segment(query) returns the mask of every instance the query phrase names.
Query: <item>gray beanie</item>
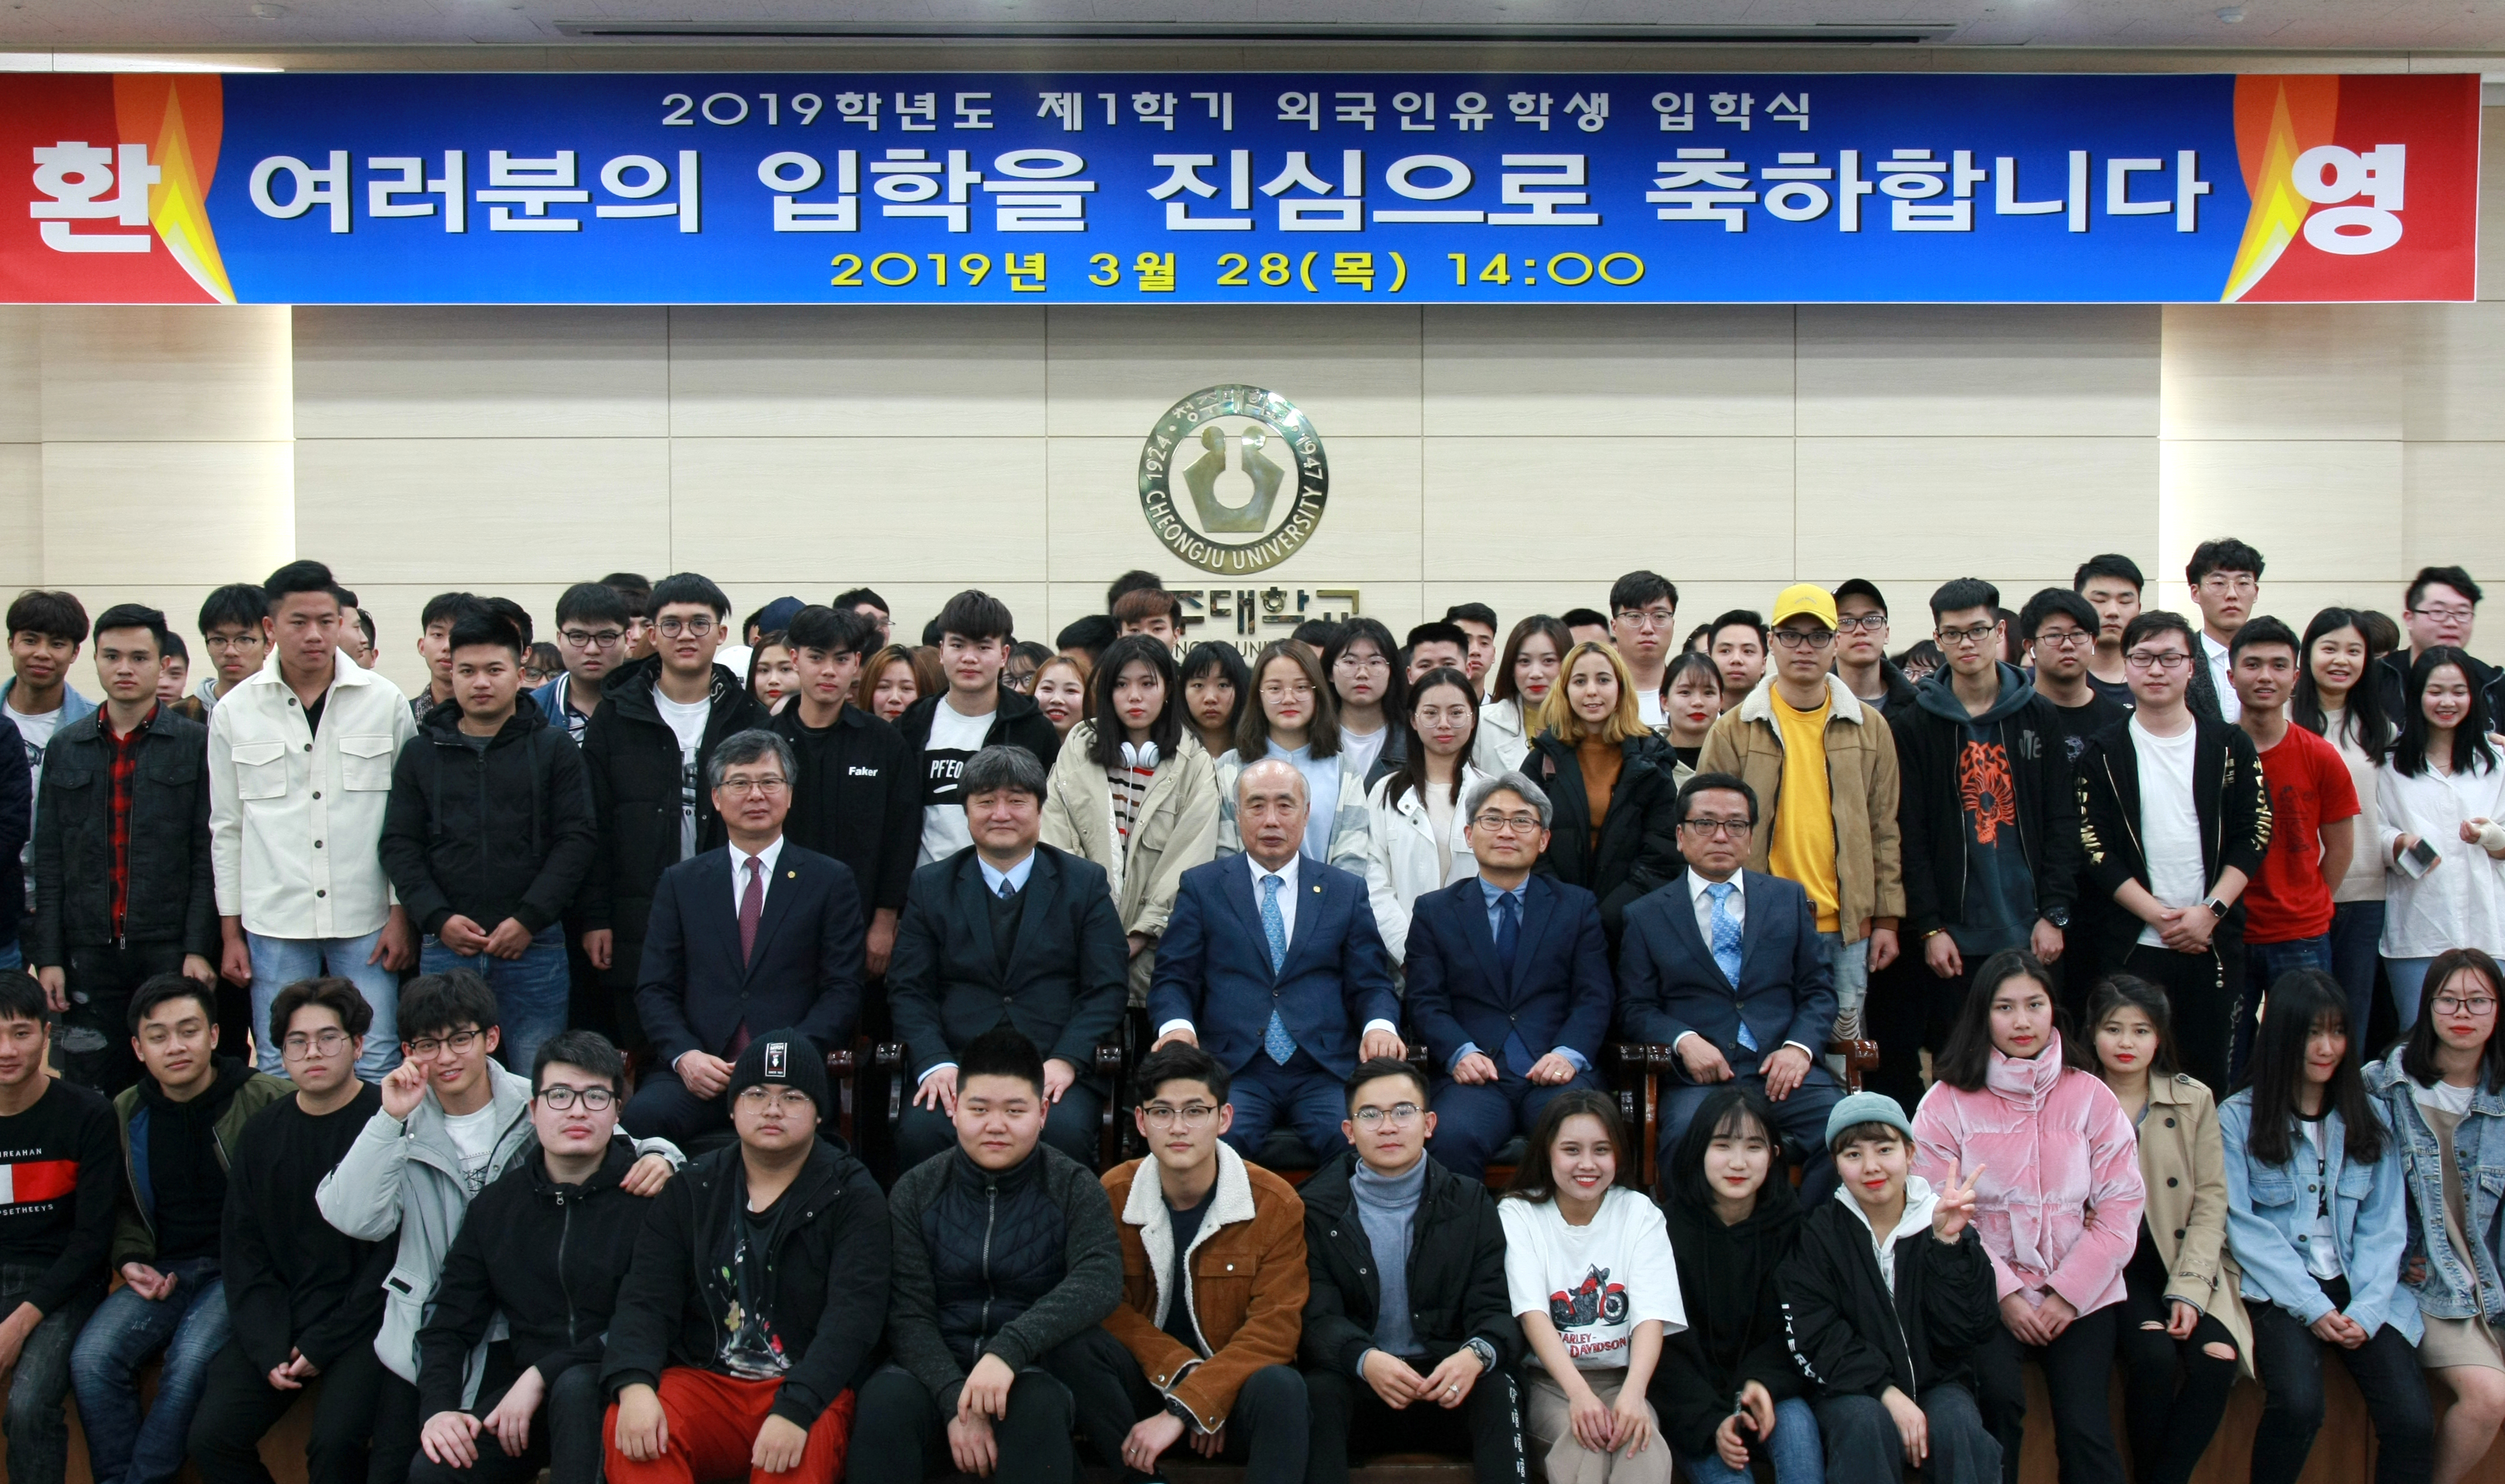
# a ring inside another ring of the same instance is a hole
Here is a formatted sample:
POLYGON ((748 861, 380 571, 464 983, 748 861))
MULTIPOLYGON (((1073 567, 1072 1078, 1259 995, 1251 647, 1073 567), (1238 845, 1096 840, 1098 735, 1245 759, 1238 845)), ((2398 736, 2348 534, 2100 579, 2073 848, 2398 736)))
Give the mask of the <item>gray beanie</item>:
POLYGON ((1838 1135, 1848 1128, 1866 1123, 1888 1124, 1902 1132, 1910 1144, 1913 1138, 1913 1130, 1909 1119, 1895 1099, 1880 1093, 1861 1091, 1847 1095, 1836 1104, 1827 1122, 1824 1141, 1831 1151, 1838 1135))

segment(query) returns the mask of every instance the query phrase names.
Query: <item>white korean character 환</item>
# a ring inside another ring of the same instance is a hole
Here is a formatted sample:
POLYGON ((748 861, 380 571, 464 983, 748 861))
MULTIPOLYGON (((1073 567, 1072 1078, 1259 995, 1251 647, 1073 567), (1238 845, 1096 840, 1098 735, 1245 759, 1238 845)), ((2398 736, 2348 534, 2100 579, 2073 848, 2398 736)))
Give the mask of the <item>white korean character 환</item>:
POLYGON ((758 164, 758 179, 774 193, 773 231, 779 232, 851 232, 859 230, 859 192, 858 151, 844 150, 837 153, 836 201, 801 203, 796 196, 819 187, 825 179, 825 168, 814 156, 789 150, 768 156, 758 164))
POLYGON ((1207 106, 1210 119, 1220 124, 1221 131, 1232 131, 1232 91, 1218 92, 1194 92, 1189 95, 1194 102, 1204 102, 1207 106))
POLYGON ((1759 180, 1769 188, 1763 193, 1763 203, 1770 214, 1788 222, 1813 221, 1829 209, 1833 198, 1826 186, 1817 183, 1835 180, 1835 169, 1817 165, 1815 152, 1779 153, 1776 164, 1760 170, 1759 180))
POLYGON ((1990 173, 1974 166, 1971 151, 1956 151, 1951 161, 1936 160, 1928 149, 1898 149, 1874 166, 1881 176, 1880 190, 1892 198, 1891 230, 1899 231, 1968 231, 1972 230, 1974 186, 1989 177, 1990 173))
POLYGON ((1086 167, 1080 156, 1061 150, 1030 149, 1005 153, 993 161, 993 171, 1006 178, 985 180, 984 191, 994 195, 996 231, 1084 232, 1084 194, 1096 191, 1096 182, 1073 178, 1086 167))
MULTIPOLYGON (((256 164, 248 182, 248 195, 262 214, 278 219, 296 219, 318 205, 328 207, 330 233, 345 234, 351 228, 349 155, 345 150, 330 151, 328 168, 316 169, 298 158, 282 156, 264 159, 256 164), (272 188, 277 176, 284 174, 291 178, 290 195, 281 202, 272 188)), ((576 230, 578 223, 559 230, 576 230)), ((49 230, 44 239, 53 242, 49 230)))
POLYGON ((1662 91, 1653 96, 1652 105, 1658 115, 1660 131, 1675 132, 1693 132, 1696 122, 1693 92, 1662 91))
MULTIPOLYGON (((1471 166, 1454 157, 1439 155, 1413 155, 1394 161, 1386 172, 1386 184, 1393 194, 1413 201, 1447 201, 1464 194, 1474 182, 1471 166), (1421 171, 1440 173, 1441 179, 1419 179, 1421 171)), ((1453 206, 1405 207, 1376 208, 1371 215, 1377 223, 1482 223, 1486 218, 1484 210, 1453 206)))
POLYGON ((845 92, 837 94, 834 100, 838 122, 863 126, 871 131, 877 130, 882 101, 880 94, 873 92, 845 92))
POLYGON ((958 129, 990 129, 995 126, 992 121, 991 92, 969 92, 954 93, 954 127, 958 129))
POLYGON ((603 166, 600 178, 604 191, 633 204, 601 203, 595 206, 596 218, 644 218, 676 217, 681 233, 697 233, 700 230, 700 180, 697 151, 684 150, 678 153, 677 178, 678 195, 675 201, 653 200, 671 185, 671 171, 658 159, 643 155, 629 155, 611 159, 603 166))
POLYGON ((1135 115, 1142 123, 1155 125, 1172 132, 1176 115, 1176 94, 1142 91, 1133 94, 1131 100, 1135 115))
POLYGON ((937 97, 935 92, 909 94, 899 92, 894 95, 894 111, 900 129, 905 131, 936 131, 937 97))
MULTIPOLYGON (((1363 151, 1343 151, 1341 198, 1325 200, 1281 198, 1278 203, 1278 230, 1290 232, 1360 230, 1362 226, 1363 151)), ((1291 190, 1306 190, 1319 196, 1329 196, 1334 187, 1315 172, 1303 151, 1289 151, 1283 170, 1259 187, 1263 194, 1279 198, 1291 190)))
POLYGON ((1810 94, 1806 88, 1796 93, 1781 93, 1769 104, 1764 116, 1770 124, 1792 124, 1805 133, 1810 125, 1810 94))
MULTIPOLYGON (((154 233, 149 230, 149 188, 159 181, 161 168, 149 162, 145 144, 93 145, 84 141, 61 141, 52 146, 37 146, 32 149, 34 190, 47 198, 29 203, 29 217, 41 221, 40 237, 50 249, 66 253, 139 253, 153 251, 154 233), (108 221, 139 231, 76 231, 73 221, 108 221)), ((269 215, 299 215, 313 204, 300 174, 294 208, 284 212, 262 207, 269 215)), ((344 178, 345 157, 341 152, 333 158, 344 178)), ((265 187, 267 177, 257 171, 255 179, 265 187)), ((265 197, 265 190, 255 193, 257 205, 265 197)))
POLYGON ((1321 118, 1320 92, 1312 91, 1290 91, 1280 94, 1278 101, 1278 118, 1280 122, 1305 124, 1310 130, 1318 131, 1321 118))
POLYGON ((1749 130, 1753 99, 1751 94, 1722 92, 1710 95, 1709 105, 1715 124, 1736 124, 1745 131, 1749 130))
POLYGON ((1548 130, 1550 120, 1551 95, 1544 93, 1516 92, 1507 95, 1507 104, 1516 124, 1533 124, 1542 131, 1548 130))
POLYGON ((970 231, 970 188, 984 184, 984 175, 970 168, 967 150, 948 150, 944 169, 940 161, 930 159, 927 150, 893 148, 885 152, 885 159, 869 163, 873 191, 882 200, 882 218, 938 218, 945 221, 950 233, 970 231))
POLYGON ((445 232, 466 233, 467 214, 466 161, 463 151, 444 152, 441 176, 429 177, 424 159, 417 157, 377 157, 367 159, 370 218, 419 218, 437 215, 437 203, 425 196, 441 195, 445 232))
POLYGON ((1600 132, 1604 127, 1608 115, 1609 98, 1607 93, 1596 91, 1591 93, 1578 93, 1571 96, 1567 103, 1567 114, 1575 117, 1576 127, 1586 132, 1600 132))
POLYGON ((1452 117, 1462 131, 1483 131, 1492 117, 1487 99, 1484 94, 1474 91, 1466 91, 1456 95, 1452 117))
POLYGON ((1588 205, 1585 156, 1564 154, 1507 154, 1502 156, 1501 203, 1526 207, 1528 211, 1508 213, 1490 212, 1485 219, 1489 225, 1556 226, 1598 226, 1602 219, 1598 212, 1564 212, 1560 207, 1588 205))
POLYGON ((1369 92, 1339 92, 1334 94, 1334 121, 1343 124, 1358 124, 1366 131, 1374 130, 1377 113, 1376 94, 1369 92))
POLYGON ((1747 162, 1729 159, 1724 148, 1693 149, 1677 149, 1676 159, 1657 161, 1656 190, 1646 194, 1646 201, 1657 205, 1656 219, 1667 222, 1719 222, 1727 233, 1746 230, 1746 206, 1758 200, 1757 192, 1748 189, 1747 162))
POLYGON ((1394 110, 1399 117, 1399 128, 1404 131, 1430 131, 1434 130, 1435 107, 1434 93, 1403 92, 1395 95, 1393 101, 1394 110))
MULTIPOLYGON (((1201 178, 1200 169, 1217 167, 1215 154, 1160 154, 1152 156, 1152 163, 1170 171, 1166 179, 1148 190, 1151 198, 1165 202, 1165 225, 1168 230, 1252 230, 1255 224, 1250 215, 1220 216, 1213 213, 1195 216, 1184 194, 1206 200, 1218 194, 1218 187, 1201 178)), ((1252 206, 1251 152, 1247 150, 1229 151, 1228 210, 1248 214, 1252 206)))

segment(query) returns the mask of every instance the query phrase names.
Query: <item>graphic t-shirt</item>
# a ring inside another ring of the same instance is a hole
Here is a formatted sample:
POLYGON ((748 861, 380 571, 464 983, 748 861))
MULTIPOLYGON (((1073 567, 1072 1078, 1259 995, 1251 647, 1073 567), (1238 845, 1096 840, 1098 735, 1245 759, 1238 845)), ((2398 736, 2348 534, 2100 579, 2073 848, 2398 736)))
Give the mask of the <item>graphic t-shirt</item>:
MULTIPOLYGON (((2088 743, 2095 735, 2130 714, 2128 707, 2115 705, 2103 694, 2097 692, 2087 704, 2074 707, 2054 704, 2058 735, 2064 746, 2066 759, 2075 767, 2084 754, 2088 743)), ((2092 688, 2100 685, 2089 677, 2092 688)))
POLYGON ((1555 1202, 1503 1199, 1498 1205, 1506 1241, 1505 1267, 1509 1304, 1514 1314, 1544 1314, 1557 1328, 1577 1369, 1612 1369, 1628 1365, 1634 1327, 1648 1320, 1662 1321, 1665 1335, 1686 1328, 1676 1261, 1660 1209, 1636 1191, 1612 1185, 1588 1226, 1568 1224, 1555 1202))
POLYGON ((447 1138, 453 1146, 469 1196, 475 1198, 484 1187, 491 1174, 490 1165, 501 1125, 492 1101, 471 1113, 458 1115, 445 1114, 443 1122, 447 1138))
POLYGON ((1948 926, 1953 940, 1963 955, 1982 956, 2025 945, 2035 916, 2034 882, 2020 840, 2011 762, 1997 724, 1964 725, 1955 760, 1966 869, 1960 921, 1948 926))
MULTIPOLYGON (((2147 731, 2135 715, 2130 731, 2139 767, 2140 830, 2149 874, 2148 889, 2163 906, 2190 907, 2204 901, 2207 887, 2193 783, 2198 728, 2188 724, 2178 736, 2161 737, 2147 731)), ((2164 939, 2154 926, 2144 926, 2137 942, 2162 947, 2164 939)))
POLYGON ((2090 688, 2102 699, 2125 711, 2135 710, 2135 700, 2131 691, 2127 681, 2106 681, 2090 672, 2085 677, 2090 688))
MULTIPOLYGON (((0 709, 16 726, 23 744, 31 795, 40 795, 45 750, 67 709, 64 703, 42 715, 27 715, 5 703, 0 703, 0 709)), ((26 911, 31 914, 35 907, 35 881, 31 866, 32 834, 20 851, 26 911)))
POLYGON ((48 1313, 82 1290, 102 1290, 106 1250, 113 1232, 115 1196, 123 1181, 118 1123, 110 1104, 100 1095, 55 1078, 24 1113, 0 1117, 0 1263, 47 1270, 24 1296, 48 1313))
POLYGON ((698 755, 709 717, 711 694, 694 703, 680 703, 655 689, 653 696, 658 712, 680 744, 682 767, 681 861, 690 859, 697 853, 697 825, 699 789, 698 755))
POLYGON ((958 713, 944 696, 933 713, 930 735, 924 749, 924 824, 918 865, 945 859, 972 843, 958 784, 966 762, 981 749, 997 715, 997 710, 970 717, 958 713))
POLYGON ((1801 885, 1816 906, 1818 932, 1839 932, 1840 906, 1833 810, 1822 734, 1833 703, 1825 696, 1813 711, 1794 710, 1778 689, 1769 696, 1783 750, 1780 798, 1770 838, 1769 863, 1772 873, 1801 885))
MULTIPOLYGON (((2278 943, 2319 936, 2329 932, 2334 906, 2331 891, 2321 876, 2321 827, 2359 816, 2360 804, 2349 768, 2336 748, 2311 730, 2292 724, 2278 743, 2259 755, 2271 811, 2270 844, 2259 872, 2241 899, 2246 908, 2244 939, 2247 943, 2278 943)), ((2354 841, 2354 849, 2373 852, 2375 840, 2354 841)))
POLYGON ((723 1372, 745 1380, 779 1379, 791 1365, 764 1296, 771 1290, 769 1272, 777 1202, 763 1211, 745 1211, 729 1232, 729 1249, 721 1262, 721 1279, 734 1295, 725 1312, 716 1361, 723 1372))

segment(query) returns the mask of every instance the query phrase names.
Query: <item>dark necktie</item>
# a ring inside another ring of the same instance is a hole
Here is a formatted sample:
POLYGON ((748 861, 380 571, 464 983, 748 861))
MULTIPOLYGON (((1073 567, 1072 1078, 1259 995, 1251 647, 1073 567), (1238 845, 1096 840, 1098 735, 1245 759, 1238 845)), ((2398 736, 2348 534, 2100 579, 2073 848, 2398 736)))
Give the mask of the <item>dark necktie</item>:
MULTIPOLYGON (((1498 959, 1508 976, 1507 989, 1515 969, 1519 938, 1520 900, 1513 892, 1499 894, 1498 901, 1495 940, 1498 959)), ((1509 1030, 1501 1048, 1506 1068, 1517 1076, 1526 1076, 1535 1060, 1516 1031, 1509 1030)))
POLYGON ((760 920, 764 891, 761 872, 761 860, 750 856, 746 861, 748 879, 742 893, 739 909, 739 930, 744 965, 751 959, 760 920))

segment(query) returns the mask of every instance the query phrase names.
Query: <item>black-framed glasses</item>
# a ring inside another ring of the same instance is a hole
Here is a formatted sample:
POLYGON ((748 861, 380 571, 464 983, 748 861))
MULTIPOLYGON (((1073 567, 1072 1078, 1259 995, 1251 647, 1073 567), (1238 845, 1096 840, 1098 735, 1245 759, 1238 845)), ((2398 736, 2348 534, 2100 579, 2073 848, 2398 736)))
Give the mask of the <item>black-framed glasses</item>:
POLYGON ((580 1105, 584 1111, 596 1113, 608 1110, 617 1101, 613 1089, 605 1087, 577 1088, 563 1084, 552 1084, 542 1089, 538 1095, 549 1108, 561 1112, 569 1111, 580 1105))
POLYGON ((716 620, 708 617, 698 616, 685 618, 675 617, 661 618, 653 625, 663 637, 678 637, 683 633, 691 637, 701 638, 711 633, 717 625, 716 620))
POLYGON ((1873 612, 1867 614, 1840 617, 1836 626, 1838 632, 1861 631, 1878 632, 1888 628, 1888 617, 1883 612, 1873 612))
POLYGON ((1773 640, 1783 648, 1796 651, 1801 649, 1821 650, 1831 645, 1835 637, 1833 631, 1822 628, 1805 630, 1793 628, 1777 628, 1772 631, 1773 640))
POLYGON ((1150 1126, 1158 1128, 1173 1128, 1179 1120, 1182 1128, 1195 1130, 1206 1125, 1217 1112, 1216 1107, 1201 1103, 1190 1103, 1179 1108, 1162 1104, 1152 1104, 1142 1108, 1143 1115, 1150 1126))
POLYGON ((1745 819, 1705 818, 1701 817, 1680 821, 1678 828, 1705 838, 1718 837, 1745 838, 1752 831, 1753 824, 1745 819))
POLYGON ((447 1050, 457 1054, 468 1052, 479 1043, 485 1033, 476 1028, 467 1028, 441 1038, 427 1037, 405 1042, 405 1053, 413 1058, 431 1058, 447 1050))
POLYGON ((625 637, 624 631, 617 628, 604 628, 599 630, 560 629, 560 636, 568 647, 578 650, 606 649, 617 646, 625 637))
POLYGON ((1958 628, 1941 627, 1935 631, 1936 641, 1944 648, 1965 645, 1980 645, 1989 642, 1999 626, 1996 621, 1958 628))

